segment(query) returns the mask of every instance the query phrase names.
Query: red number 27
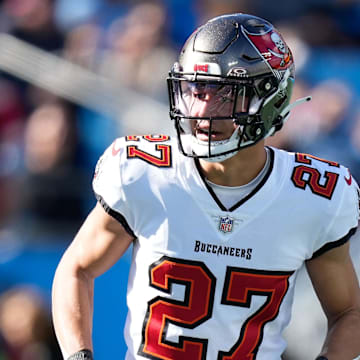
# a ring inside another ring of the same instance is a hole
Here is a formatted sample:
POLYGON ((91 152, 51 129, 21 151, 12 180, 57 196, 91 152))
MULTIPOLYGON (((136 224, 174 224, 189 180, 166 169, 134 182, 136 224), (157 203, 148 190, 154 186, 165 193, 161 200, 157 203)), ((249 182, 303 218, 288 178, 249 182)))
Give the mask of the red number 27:
MULTIPOLYGON (((185 328, 193 329, 212 317, 216 279, 211 272, 203 262, 174 259, 165 256, 150 267, 150 285, 170 295, 173 283, 185 285, 185 295, 183 301, 159 296, 149 301, 148 307, 143 326, 142 341, 138 353, 150 359, 175 360, 206 360, 208 339, 180 336, 178 342, 173 342, 166 339, 167 329, 170 323, 185 328)), ((228 266, 222 296, 222 304, 249 308, 253 295, 258 295, 266 297, 265 303, 241 325, 238 339, 229 351, 218 351, 218 360, 254 360, 263 337, 263 331, 265 324, 276 317, 283 299, 288 289, 288 280, 293 272, 265 272, 232 267, 228 266)))

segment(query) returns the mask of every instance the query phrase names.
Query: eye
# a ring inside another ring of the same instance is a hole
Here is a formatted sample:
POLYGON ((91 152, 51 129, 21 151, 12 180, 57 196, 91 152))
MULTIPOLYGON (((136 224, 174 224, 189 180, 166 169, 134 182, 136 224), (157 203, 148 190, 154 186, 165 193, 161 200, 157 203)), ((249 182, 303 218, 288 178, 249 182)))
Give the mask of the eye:
POLYGON ((198 99, 201 100, 205 100, 206 96, 206 93, 193 93, 193 96, 198 99))

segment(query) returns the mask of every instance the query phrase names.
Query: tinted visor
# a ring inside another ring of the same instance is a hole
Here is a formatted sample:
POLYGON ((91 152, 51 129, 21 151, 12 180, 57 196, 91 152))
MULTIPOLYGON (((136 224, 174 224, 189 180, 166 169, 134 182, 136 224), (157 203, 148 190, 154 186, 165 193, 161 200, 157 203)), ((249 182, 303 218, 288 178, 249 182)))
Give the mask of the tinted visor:
POLYGON ((234 118, 236 114, 247 114, 249 110, 250 99, 254 96, 254 87, 248 84, 236 83, 224 83, 216 81, 192 81, 181 79, 171 79, 172 104, 173 109, 178 116, 187 118, 220 119, 225 119, 234 118))

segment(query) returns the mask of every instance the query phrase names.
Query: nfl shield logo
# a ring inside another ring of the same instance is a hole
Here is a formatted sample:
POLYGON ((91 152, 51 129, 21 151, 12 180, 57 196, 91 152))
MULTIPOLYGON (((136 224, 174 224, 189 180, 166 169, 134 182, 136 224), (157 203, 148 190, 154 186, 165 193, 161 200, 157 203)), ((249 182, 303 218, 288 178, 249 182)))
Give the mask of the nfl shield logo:
POLYGON ((228 233, 232 231, 233 227, 233 219, 228 216, 224 217, 220 217, 219 228, 219 230, 225 233, 228 233))

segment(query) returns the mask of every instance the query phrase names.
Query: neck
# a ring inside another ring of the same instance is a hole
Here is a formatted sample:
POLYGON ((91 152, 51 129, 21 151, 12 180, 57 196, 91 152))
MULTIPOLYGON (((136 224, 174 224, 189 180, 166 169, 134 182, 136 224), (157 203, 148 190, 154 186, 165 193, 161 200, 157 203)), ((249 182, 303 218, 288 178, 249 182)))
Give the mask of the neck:
POLYGON ((224 186, 241 186, 246 184, 253 180, 258 175, 265 165, 266 159, 266 153, 263 140, 255 145, 249 147, 241 150, 236 154, 230 158, 222 162, 208 162, 200 158, 200 166, 204 176, 213 183, 224 186))

